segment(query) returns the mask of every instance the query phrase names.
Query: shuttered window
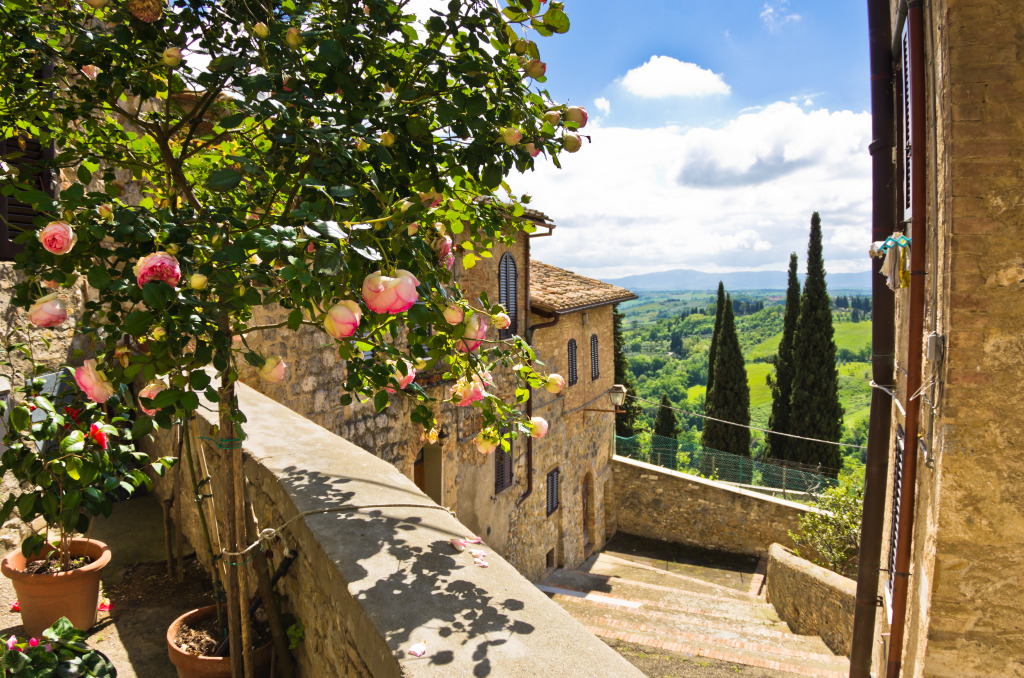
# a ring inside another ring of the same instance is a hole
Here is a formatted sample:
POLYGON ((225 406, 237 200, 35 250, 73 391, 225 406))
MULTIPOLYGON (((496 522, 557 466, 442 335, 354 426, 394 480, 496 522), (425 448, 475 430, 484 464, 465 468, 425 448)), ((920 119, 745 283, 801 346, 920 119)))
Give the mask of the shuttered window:
POLYGON ((896 88, 898 97, 897 108, 897 113, 899 129, 899 147, 897 157, 899 161, 898 174, 900 178, 900 186, 902 214, 902 220, 907 221, 911 219, 913 206, 911 197, 912 175, 912 158, 913 150, 911 141, 912 137, 911 85, 912 75, 910 67, 909 44, 909 29, 905 27, 902 37, 901 62, 899 68, 900 87, 896 88))
POLYGON ((598 339, 596 334, 592 334, 590 341, 591 371, 592 377, 592 381, 596 381, 599 376, 599 362, 598 339))
POLYGON ((550 516, 559 508, 559 481, 560 473, 558 467, 547 474, 546 497, 547 515, 550 516))
POLYGON ((901 486, 903 467, 905 438, 904 429, 897 423, 892 498, 889 553, 888 558, 888 568, 889 578, 886 584, 887 600, 891 601, 894 582, 895 578, 897 545, 899 537, 899 515, 901 500, 901 486))
MULTIPOLYGON (((38 214, 34 208, 12 196, 6 195, 0 190, 0 260, 11 260, 23 247, 12 242, 16 236, 26 231, 32 231, 37 228, 34 221, 38 214)), ((21 167, 38 165, 42 161, 52 158, 52 150, 41 146, 37 141, 30 139, 24 142, 24 148, 17 138, 0 139, 0 155, 9 166, 21 167)), ((31 177, 32 186, 47 193, 52 193, 51 172, 40 172, 31 177)), ((24 181, 26 177, 22 176, 20 180, 24 181)))
POLYGON ((510 317, 511 322, 508 328, 499 330, 499 339, 508 339, 518 333, 517 267, 513 256, 509 253, 505 253, 502 257, 499 264, 498 284, 499 290, 499 302, 510 317))
POLYGON ((503 451, 502 446, 498 446, 494 453, 495 465, 495 495, 508 488, 513 484, 513 459, 514 443, 511 439, 507 437, 507 431, 504 431, 502 436, 508 440, 510 445, 508 452, 503 451))
POLYGON ((575 339, 569 339, 567 350, 568 354, 568 385, 571 386, 577 383, 578 379, 577 358, 577 344, 575 339))

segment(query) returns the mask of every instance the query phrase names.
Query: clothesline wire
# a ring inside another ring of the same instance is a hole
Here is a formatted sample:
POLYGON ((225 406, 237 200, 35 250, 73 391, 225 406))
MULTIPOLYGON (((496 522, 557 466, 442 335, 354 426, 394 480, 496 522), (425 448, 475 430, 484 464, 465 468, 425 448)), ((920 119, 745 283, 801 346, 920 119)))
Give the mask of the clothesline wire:
MULTIPOLYGON (((774 435, 843 447, 866 450, 865 446, 854 445, 802 436, 787 433, 779 432, 712 417, 694 412, 674 407, 670 407, 667 409, 704 419, 774 435)), ((641 402, 661 407, 661 403, 648 400, 627 393, 626 396, 641 402)))

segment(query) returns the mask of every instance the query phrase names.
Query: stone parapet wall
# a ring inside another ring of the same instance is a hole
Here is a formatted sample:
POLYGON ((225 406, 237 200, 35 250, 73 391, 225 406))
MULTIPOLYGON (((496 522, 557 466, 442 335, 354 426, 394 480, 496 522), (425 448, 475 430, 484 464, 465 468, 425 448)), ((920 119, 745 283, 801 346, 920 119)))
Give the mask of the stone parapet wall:
MULTIPOLYGON (((522 675, 625 677, 642 675, 520 575, 486 543, 479 547, 489 551, 489 568, 477 568, 468 553, 455 553, 448 540, 470 534, 470 529, 439 508, 395 467, 242 384, 237 387, 241 407, 248 419, 244 451, 248 488, 260 529, 275 528, 304 511, 345 506, 378 506, 307 516, 292 521, 274 545, 275 562, 286 548, 297 552, 298 558, 281 584, 287 607, 305 626, 306 636, 296 653, 301 676, 385 677, 389 676, 522 675), (422 659, 409 655, 409 648, 424 640, 428 650, 422 659)), ((187 465, 181 465, 180 494, 184 532, 206 561, 198 518, 190 499, 187 465)), ((174 472, 157 482, 157 492, 165 498, 175 491, 174 472)), ((198 436, 210 436, 214 413, 201 410, 198 436)), ((220 451, 204 449, 210 469, 216 470, 220 451)), ((153 452, 168 453, 168 435, 156 441, 153 452)), ((221 481, 214 472, 214 491, 221 481)))
POLYGON ((764 555, 773 543, 795 546, 787 533, 797 529, 800 517, 816 509, 792 502, 736 488, 720 483, 615 455, 612 462, 615 511, 619 531, 708 549, 751 555, 764 555))
POLYGON ((795 633, 806 635, 819 635, 834 653, 849 656, 851 651, 854 615, 856 604, 856 582, 799 557, 790 550, 777 543, 771 545, 768 555, 766 578, 767 599, 774 607, 780 618, 787 623, 795 633))

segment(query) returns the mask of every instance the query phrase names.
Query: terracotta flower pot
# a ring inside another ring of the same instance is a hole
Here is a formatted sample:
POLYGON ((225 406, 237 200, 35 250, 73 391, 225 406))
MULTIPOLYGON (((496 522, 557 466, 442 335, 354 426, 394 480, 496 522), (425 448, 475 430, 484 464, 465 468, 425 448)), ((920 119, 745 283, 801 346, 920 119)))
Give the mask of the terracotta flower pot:
MULTIPOLYGON (((216 606, 207 606, 190 611, 177 618, 168 628, 166 638, 170 660, 176 666, 179 678, 230 678, 231 674, 230 658, 192 655, 183 651, 176 646, 174 640, 182 623, 193 624, 216 615, 216 606)), ((272 641, 253 651, 254 675, 257 678, 268 678, 270 669, 272 656, 272 641)))
MULTIPOLYGON (((42 553, 27 561, 20 548, 9 553, 0 564, 3 575, 11 579, 20 605, 24 630, 27 635, 40 638, 43 631, 61 617, 67 617, 75 628, 86 631, 96 623, 98 597, 101 571, 110 562, 111 552, 107 545, 96 540, 73 539, 69 550, 73 556, 89 556, 93 561, 86 566, 70 571, 51 574, 29 574, 24 571, 28 562, 44 558, 42 553)), ((51 545, 44 553, 55 551, 51 545)))

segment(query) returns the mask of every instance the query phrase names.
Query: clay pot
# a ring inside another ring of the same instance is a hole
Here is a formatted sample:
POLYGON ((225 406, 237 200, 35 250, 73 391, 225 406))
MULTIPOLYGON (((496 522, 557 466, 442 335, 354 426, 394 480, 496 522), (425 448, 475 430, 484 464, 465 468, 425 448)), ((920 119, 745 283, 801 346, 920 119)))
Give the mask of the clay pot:
POLYGON ((72 571, 49 574, 28 574, 24 570, 28 562, 38 560, 56 549, 48 545, 43 552, 27 561, 20 548, 9 553, 0 564, 3 575, 11 579, 19 602, 25 634, 34 637, 42 637, 42 632, 61 617, 67 617, 75 628, 86 631, 96 623, 101 570, 110 562, 111 552, 107 545, 96 540, 72 539, 70 549, 72 556, 88 556, 93 560, 90 564, 72 571))
MULTIPOLYGON (((216 606, 207 606, 190 611, 177 618, 168 628, 166 638, 170 660, 176 666, 179 678, 231 678, 231 665, 229 657, 197 656, 184 652, 175 645, 174 640, 182 623, 193 624, 216 615, 216 606)), ((254 674, 255 678, 267 678, 270 672, 273 642, 269 642, 254 651, 253 660, 254 674)))

